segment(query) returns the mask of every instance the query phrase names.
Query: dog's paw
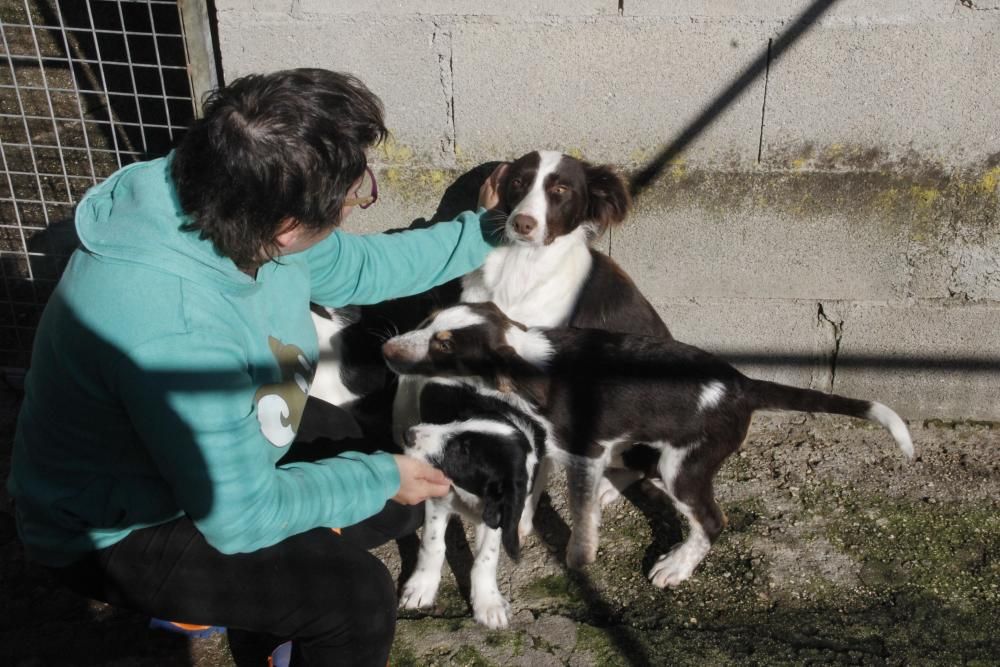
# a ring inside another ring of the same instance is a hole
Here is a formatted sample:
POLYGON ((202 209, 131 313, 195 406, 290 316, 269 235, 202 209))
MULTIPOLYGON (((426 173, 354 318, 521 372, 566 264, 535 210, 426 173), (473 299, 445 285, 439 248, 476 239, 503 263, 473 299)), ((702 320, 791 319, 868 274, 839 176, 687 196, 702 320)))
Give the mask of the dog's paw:
POLYGON ((518 533, 519 543, 523 546, 527 538, 531 536, 534 533, 533 518, 523 514, 518 525, 518 533))
POLYGON ((511 608, 509 602, 496 589, 475 594, 472 599, 473 612, 475 620, 491 629, 503 629, 508 627, 511 614, 511 608))
POLYGON ((400 607, 404 609, 418 609, 432 606, 436 597, 440 581, 440 576, 427 573, 416 572, 404 585, 400 598, 400 607))
POLYGON ((603 477, 600 481, 597 493, 598 500, 602 509, 617 501, 622 497, 621 493, 607 477, 603 477))
POLYGON ((698 562, 687 556, 683 549, 679 548, 671 552, 660 556, 649 572, 648 577, 657 588, 676 587, 691 576, 698 562))
POLYGON ((572 569, 582 569, 596 560, 597 552, 596 544, 591 546, 583 544, 571 538, 567 546, 566 561, 568 567, 572 569))

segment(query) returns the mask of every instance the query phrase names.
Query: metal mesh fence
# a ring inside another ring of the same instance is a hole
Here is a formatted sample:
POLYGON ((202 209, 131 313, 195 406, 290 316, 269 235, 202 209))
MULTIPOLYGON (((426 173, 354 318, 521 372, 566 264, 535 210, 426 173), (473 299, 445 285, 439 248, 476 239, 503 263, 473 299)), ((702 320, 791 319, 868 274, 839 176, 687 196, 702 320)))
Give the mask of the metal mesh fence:
POLYGON ((125 164, 162 155, 170 150, 195 115, 181 11, 177 0, 7 0, 0 4, 0 281, 0 368, 26 368, 38 318, 76 241, 71 220, 74 207, 86 190, 125 164))

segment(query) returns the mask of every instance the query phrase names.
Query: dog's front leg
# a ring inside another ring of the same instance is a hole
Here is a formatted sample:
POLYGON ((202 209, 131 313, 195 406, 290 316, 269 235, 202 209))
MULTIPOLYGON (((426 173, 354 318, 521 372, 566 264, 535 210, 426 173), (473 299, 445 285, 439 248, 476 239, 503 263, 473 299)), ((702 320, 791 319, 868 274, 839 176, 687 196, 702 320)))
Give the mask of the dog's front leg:
POLYGON ((510 604, 502 595, 499 590, 496 577, 501 543, 501 530, 490 528, 483 523, 478 523, 476 529, 476 552, 471 574, 471 599, 475 620, 492 629, 505 629, 509 625, 510 604))
POLYGON ((442 499, 430 499, 425 502, 425 520, 416 569, 404 586, 400 599, 400 607, 407 609, 430 607, 434 602, 440 582, 442 569, 445 558, 445 533, 451 512, 450 495, 442 499))
POLYGON ((594 460, 572 460, 567 469, 567 481, 572 528, 566 555, 567 565, 574 569, 580 569, 596 560, 598 545, 598 534, 601 516, 601 508, 598 496, 598 487, 603 474, 594 460))
POLYGON ((642 479, 644 476, 643 472, 633 470, 617 468, 616 469, 608 468, 599 483, 598 494, 600 505, 602 509, 613 503, 622 497, 624 490, 634 483, 642 479))

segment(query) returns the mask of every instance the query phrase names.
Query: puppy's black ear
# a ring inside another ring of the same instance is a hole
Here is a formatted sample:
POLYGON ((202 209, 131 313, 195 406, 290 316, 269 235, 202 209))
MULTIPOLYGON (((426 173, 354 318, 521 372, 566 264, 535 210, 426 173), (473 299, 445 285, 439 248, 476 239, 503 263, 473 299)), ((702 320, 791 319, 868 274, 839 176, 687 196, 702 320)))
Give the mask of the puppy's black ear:
POLYGON ((518 525, 525 505, 527 492, 527 479, 523 457, 515 457, 509 461, 511 468, 505 475, 505 479, 490 482, 487 486, 484 499, 483 521, 489 528, 500 528, 502 543, 509 556, 516 562, 520 558, 520 545, 518 531, 518 525))
POLYGON ((502 520, 502 507, 501 507, 503 492, 500 480, 495 480, 488 483, 484 492, 483 522, 491 529, 499 528, 502 520))
POLYGON ((618 174, 610 167, 606 165, 595 166, 584 163, 584 167, 589 194, 588 205, 588 219, 597 222, 601 227, 602 233, 609 225, 621 223, 627 215, 631 207, 631 199, 626 184, 618 174))

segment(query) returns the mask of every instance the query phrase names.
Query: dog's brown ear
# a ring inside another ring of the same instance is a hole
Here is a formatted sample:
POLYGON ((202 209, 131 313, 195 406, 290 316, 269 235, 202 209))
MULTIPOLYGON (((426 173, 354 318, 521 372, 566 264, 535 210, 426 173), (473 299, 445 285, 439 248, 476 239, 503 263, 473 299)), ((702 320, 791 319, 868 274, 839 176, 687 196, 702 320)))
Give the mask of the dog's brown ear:
POLYGON ((496 389, 502 393, 517 392, 537 405, 543 405, 548 398, 548 381, 544 373, 523 359, 512 346, 504 344, 494 350, 494 381, 496 389))
POLYGON ((509 178, 511 162, 492 162, 485 165, 489 170, 486 175, 484 182, 493 177, 496 173, 495 188, 499 198, 499 202, 495 210, 501 211, 508 214, 510 210, 509 178), (497 172, 501 167, 505 167, 498 175, 497 172))
POLYGON ((512 378, 508 374, 498 371, 495 378, 496 390, 502 393, 511 393, 516 389, 512 378))
POLYGON ((584 167, 588 189, 588 219, 597 222, 600 226, 602 231, 611 225, 621 223, 628 214, 631 208, 631 198, 624 180, 609 166, 605 165, 594 166, 584 162, 584 167))
POLYGON ((495 385, 498 391, 502 393, 509 393, 515 390, 514 376, 523 360, 517 353, 512 346, 504 344, 497 347, 494 351, 494 375, 495 385))

